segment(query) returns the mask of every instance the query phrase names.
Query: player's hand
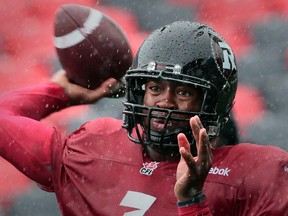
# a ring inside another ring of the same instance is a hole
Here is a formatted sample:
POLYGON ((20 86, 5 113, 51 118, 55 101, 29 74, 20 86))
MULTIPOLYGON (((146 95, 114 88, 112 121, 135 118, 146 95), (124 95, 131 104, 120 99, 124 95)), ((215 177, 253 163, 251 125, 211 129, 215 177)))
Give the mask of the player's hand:
POLYGON ((118 83, 116 79, 112 78, 108 79, 102 83, 99 87, 93 90, 88 89, 86 88, 70 82, 64 70, 60 70, 52 77, 51 81, 63 87, 68 98, 69 98, 70 104, 74 105, 81 104, 86 104, 95 102, 100 99, 113 93, 113 89, 117 83, 118 83))
POLYGON ((179 201, 185 201, 193 199, 193 197, 201 192, 205 181, 212 164, 213 157, 208 136, 205 129, 202 124, 198 116, 195 116, 190 119, 190 124, 196 144, 197 150, 197 157, 193 157, 190 151, 190 145, 185 135, 181 132, 178 136, 178 141, 179 151, 181 155, 181 159, 178 165, 176 177, 177 177, 177 181, 175 185, 174 190, 175 194, 179 201))

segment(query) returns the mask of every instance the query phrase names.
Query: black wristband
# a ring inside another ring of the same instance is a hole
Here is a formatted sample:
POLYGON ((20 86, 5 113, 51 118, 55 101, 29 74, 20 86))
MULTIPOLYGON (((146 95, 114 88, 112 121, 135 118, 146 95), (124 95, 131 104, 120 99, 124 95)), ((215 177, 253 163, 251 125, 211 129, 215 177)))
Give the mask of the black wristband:
POLYGON ((195 204, 203 202, 206 198, 206 195, 205 194, 201 192, 202 193, 197 194, 193 199, 185 201, 179 202, 177 204, 178 207, 185 207, 195 204))

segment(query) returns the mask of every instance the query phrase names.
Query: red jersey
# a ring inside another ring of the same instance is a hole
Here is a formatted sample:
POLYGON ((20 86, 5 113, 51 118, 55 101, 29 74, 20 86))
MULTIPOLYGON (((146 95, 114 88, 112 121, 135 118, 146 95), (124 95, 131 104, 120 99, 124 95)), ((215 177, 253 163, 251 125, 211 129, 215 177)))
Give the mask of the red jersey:
MULTIPOLYGON (((0 132, 1 136, 0 149, 0 154, 22 172, 48 190, 55 191, 62 215, 139 215, 177 215, 177 201, 174 195, 173 189, 176 179, 177 161, 162 162, 152 161, 145 157, 140 144, 135 144, 128 139, 126 130, 121 127, 122 121, 110 118, 103 118, 90 121, 68 136, 54 128, 38 121, 53 112, 66 106, 67 101, 62 88, 54 84, 50 83, 23 90, 7 93, 0 98, 0 132)), ((267 147, 250 144, 241 144, 234 146, 222 147, 213 151, 214 158, 213 165, 205 182, 204 191, 207 197, 206 202, 179 209, 179 215, 199 215, 210 210, 211 214, 216 216, 265 215, 288 215, 288 189, 287 185, 288 173, 288 159, 287 152, 275 147, 267 147)))

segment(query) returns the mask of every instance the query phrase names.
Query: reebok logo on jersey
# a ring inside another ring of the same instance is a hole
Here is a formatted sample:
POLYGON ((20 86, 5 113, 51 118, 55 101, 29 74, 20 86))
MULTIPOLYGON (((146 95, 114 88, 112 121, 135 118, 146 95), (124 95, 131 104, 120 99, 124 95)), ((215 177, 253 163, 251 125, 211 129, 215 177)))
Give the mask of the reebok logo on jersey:
POLYGON ((227 168, 221 168, 221 169, 217 167, 212 167, 211 169, 210 167, 209 174, 211 174, 225 176, 229 176, 229 173, 231 170, 227 168))

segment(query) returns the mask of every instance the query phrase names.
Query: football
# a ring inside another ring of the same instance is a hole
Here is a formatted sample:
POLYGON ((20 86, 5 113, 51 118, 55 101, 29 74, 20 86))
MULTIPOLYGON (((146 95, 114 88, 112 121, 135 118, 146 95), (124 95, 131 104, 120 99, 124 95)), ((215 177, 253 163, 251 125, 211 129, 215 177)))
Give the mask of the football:
POLYGON ((59 60, 62 66, 71 82, 80 85, 89 89, 94 89, 101 85, 101 83, 107 79, 112 77, 120 81, 123 76, 132 63, 132 55, 129 43, 124 32, 118 24, 112 19, 98 10, 90 7, 72 4, 63 5, 56 11, 54 23, 54 43, 59 60))

